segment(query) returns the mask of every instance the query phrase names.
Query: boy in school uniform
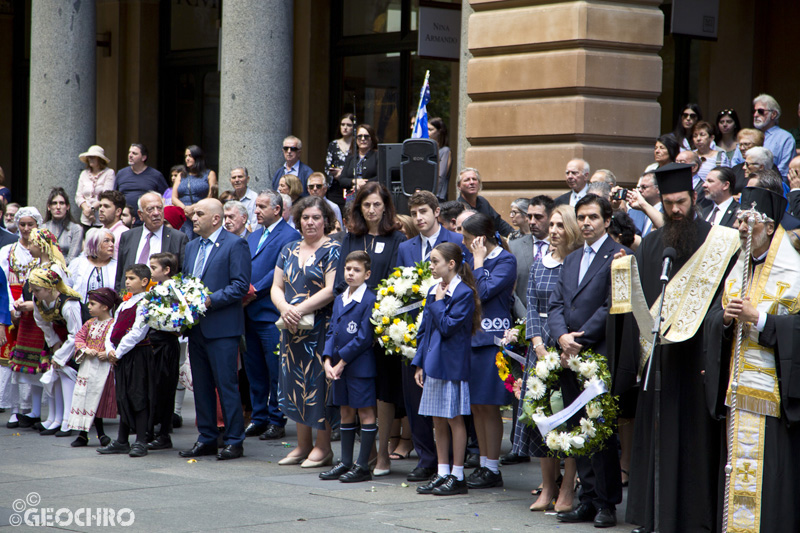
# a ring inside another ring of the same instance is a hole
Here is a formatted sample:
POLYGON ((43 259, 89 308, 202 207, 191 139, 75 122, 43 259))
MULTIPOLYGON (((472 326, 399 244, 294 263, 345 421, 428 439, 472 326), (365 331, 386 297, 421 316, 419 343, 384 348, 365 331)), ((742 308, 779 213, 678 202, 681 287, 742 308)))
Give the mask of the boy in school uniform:
MULTIPOLYGON (((176 392, 179 377, 180 357, 179 335, 175 332, 155 330, 151 328, 148 336, 153 350, 153 369, 155 376, 155 403, 152 407, 150 434, 153 435, 155 425, 160 425, 159 434, 146 445, 149 451, 173 448, 170 436, 173 426, 173 416, 176 392)), ((167 252, 150 255, 150 266, 152 281, 160 284, 165 282, 178 272, 178 257, 174 254, 167 252)))
POLYGON ((117 403, 120 421, 117 439, 106 446, 96 449, 99 454, 128 454, 132 457, 141 457, 148 454, 146 437, 149 426, 151 411, 155 395, 155 376, 153 370, 153 350, 147 335, 149 330, 144 317, 139 310, 139 305, 150 283, 151 273, 147 265, 141 264, 134 264, 125 271, 125 287, 131 296, 123 301, 116 314, 111 332, 106 341, 106 351, 109 361, 116 364, 115 374, 117 403), (133 446, 129 445, 128 439, 132 429, 136 434, 136 440, 133 446))
POLYGON ((332 381, 331 392, 332 403, 340 407, 341 419, 341 461, 332 469, 319 475, 322 480, 337 480, 347 483, 367 481, 373 479, 367 462, 377 434, 376 413, 376 364, 373 349, 373 327, 370 320, 376 299, 375 293, 367 289, 366 280, 370 277, 371 259, 365 251, 353 251, 346 257, 344 265, 344 278, 349 288, 336 298, 323 353, 326 376, 332 381), (353 461, 356 425, 356 412, 361 420, 361 446, 357 462, 353 461))

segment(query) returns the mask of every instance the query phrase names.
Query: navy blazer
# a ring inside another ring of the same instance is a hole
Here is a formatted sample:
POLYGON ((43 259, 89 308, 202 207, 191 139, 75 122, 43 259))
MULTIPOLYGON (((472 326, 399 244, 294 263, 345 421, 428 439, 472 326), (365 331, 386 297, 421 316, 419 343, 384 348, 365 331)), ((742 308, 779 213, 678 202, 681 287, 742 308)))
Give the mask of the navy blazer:
POLYGON ((300 234, 285 221, 281 219, 266 239, 264 244, 258 252, 258 244, 266 228, 262 228, 250 234, 247 239, 252 263, 252 276, 251 283, 254 287, 256 292, 256 299, 244 308, 248 318, 253 321, 272 322, 277 321, 280 315, 273 303, 270 294, 274 276, 274 270, 282 249, 289 243, 297 241, 301 238, 300 234))
MULTIPOLYGON (((302 183, 303 189, 302 196, 308 196, 307 181, 308 178, 314 171, 307 165, 301 161, 299 162, 298 177, 302 183)), ((279 186, 280 178, 284 176, 285 161, 272 177, 272 187, 276 192, 279 186)))
MULTIPOLYGON (((404 267, 411 267, 422 261, 422 237, 418 235, 399 244, 397 256, 397 266, 404 267)), ((457 232, 452 232, 440 225, 440 231, 435 244, 436 245, 446 242, 451 242, 459 244, 464 252, 467 256, 467 261, 471 262, 471 254, 463 244, 463 236, 457 232)))
POLYGON ((348 377, 368 378, 376 376, 376 367, 375 354, 373 350, 374 328, 370 320, 377 297, 373 291, 367 289, 362 298, 361 302, 352 301, 345 307, 343 303, 343 294, 336 297, 323 351, 323 357, 330 357, 332 366, 338 364, 340 359, 345 361, 344 375, 348 377))
POLYGON ((466 340, 471 337, 472 319, 475 309, 472 289, 462 281, 455 288, 452 296, 445 296, 442 300, 436 301, 436 286, 432 287, 428 295, 418 335, 418 345, 416 354, 411 364, 424 370, 424 374, 440 380, 459 381, 468 381, 470 373, 471 345, 466 340))
POLYGON ((509 252, 503 249, 498 256, 484 261, 484 268, 475 268, 473 272, 479 297, 481 301, 482 312, 481 329, 472 338, 472 347, 495 345, 494 337, 502 338, 506 329, 510 329, 513 324, 511 313, 513 305, 513 291, 517 274, 517 259, 509 252))
POLYGON ((577 284, 583 253, 582 247, 568 255, 565 260, 557 283, 549 301, 548 314, 548 322, 552 337, 556 341, 564 334, 583 331, 583 336, 577 337, 575 341, 587 348, 591 348, 602 355, 606 355, 606 323, 608 314, 610 295, 610 267, 615 254, 623 249, 630 255, 632 251, 616 242, 609 236, 603 243, 587 271, 581 283, 577 284))
MULTIPOLYGON (((211 292, 211 307, 201 319, 198 325, 190 331, 190 336, 198 326, 205 337, 211 339, 240 336, 244 333, 244 317, 242 298, 248 293, 251 277, 251 265, 249 249, 245 240, 229 232, 223 228, 213 246, 207 251, 208 255, 203 272, 200 278, 211 292)), ((187 243, 183 268, 183 272, 192 274, 202 238, 197 238, 187 243)))
POLYGON ((0 228, 0 248, 7 245, 19 241, 19 235, 10 232, 4 228, 0 228))

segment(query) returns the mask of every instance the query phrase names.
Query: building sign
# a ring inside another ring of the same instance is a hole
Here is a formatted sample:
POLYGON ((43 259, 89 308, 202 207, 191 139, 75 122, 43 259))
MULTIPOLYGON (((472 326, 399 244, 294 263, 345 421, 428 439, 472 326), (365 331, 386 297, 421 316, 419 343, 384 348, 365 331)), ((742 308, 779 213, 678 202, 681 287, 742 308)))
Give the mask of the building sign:
POLYGON ((461 9, 454 9, 419 6, 418 35, 418 56, 442 59, 458 60, 460 56, 461 22, 461 9))
POLYGON ((719 0, 674 0, 672 6, 672 15, 671 19, 672 33, 701 39, 716 40, 718 31, 719 11, 719 0))

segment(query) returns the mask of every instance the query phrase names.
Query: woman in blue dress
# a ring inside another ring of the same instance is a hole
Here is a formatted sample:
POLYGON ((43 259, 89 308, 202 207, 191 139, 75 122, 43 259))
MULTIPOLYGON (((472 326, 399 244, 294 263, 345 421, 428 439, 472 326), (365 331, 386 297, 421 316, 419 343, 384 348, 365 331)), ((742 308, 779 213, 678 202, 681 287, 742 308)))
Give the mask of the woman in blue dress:
MULTIPOLYGON (((533 262, 528 280, 526 335, 531 343, 527 354, 526 369, 535 366, 537 359, 546 355, 548 347, 557 347, 556 340, 551 337, 547 319, 548 301, 557 283, 564 259, 571 252, 582 246, 583 242, 574 209, 566 204, 555 208, 550 216, 549 229, 550 246, 547 254, 533 262)), ((559 470, 559 458, 549 456, 538 429, 519 422, 515 427, 514 442, 512 452, 522 456, 539 457, 543 481, 539 498, 530 507, 530 511, 545 511, 553 509, 559 512, 572 510, 574 497, 574 484, 576 472, 576 464, 573 458, 565 459, 565 474, 559 491, 556 481, 559 470)), ((523 379, 520 397, 525 398, 527 380, 523 379)), ((518 417, 522 416, 523 402, 519 402, 518 417)))
POLYGON ((482 310, 480 330, 473 335, 469 384, 472 414, 480 452, 480 465, 467 479, 467 487, 475 489, 502 486, 503 482, 499 467, 499 459, 503 430, 500 407, 511 403, 511 398, 498 374, 495 362, 497 350, 494 338, 502 338, 505 331, 512 326, 513 291, 517 274, 517 262, 515 256, 506 250, 491 218, 478 212, 464 220, 462 226, 464 244, 473 254, 474 275, 482 310))
POLYGON ((326 408, 328 389, 323 363, 323 348, 332 310, 334 277, 339 259, 340 244, 328 237, 336 221, 334 213, 323 198, 308 196, 300 200, 293 210, 294 223, 303 236, 301 240, 287 244, 282 251, 275 268, 271 297, 286 327, 281 331, 280 354, 280 368, 278 385, 279 407, 286 417, 297 423, 298 445, 278 464, 283 465, 300 464, 305 468, 331 465, 333 457, 330 442, 333 412, 326 408), (301 317, 313 315, 313 328, 301 330, 301 317), (317 430, 316 445, 313 440, 312 428, 317 430))
POLYGON ((207 168, 204 158, 204 154, 201 148, 195 145, 189 145, 185 151, 184 158, 185 162, 183 174, 176 175, 172 186, 172 204, 183 209, 186 216, 186 220, 181 230, 188 236, 190 240, 194 238, 193 225, 191 219, 194 211, 193 204, 205 198, 210 198, 217 185, 217 176, 215 172, 207 168))

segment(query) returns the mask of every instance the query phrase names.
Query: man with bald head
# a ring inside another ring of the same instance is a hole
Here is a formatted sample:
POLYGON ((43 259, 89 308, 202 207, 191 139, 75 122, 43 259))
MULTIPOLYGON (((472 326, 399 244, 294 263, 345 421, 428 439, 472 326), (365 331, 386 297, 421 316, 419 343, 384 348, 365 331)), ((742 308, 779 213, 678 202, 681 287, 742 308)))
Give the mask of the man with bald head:
POLYGON ((184 251, 189 238, 178 228, 172 228, 165 226, 163 197, 158 192, 150 191, 139 197, 138 204, 138 218, 143 221, 143 225, 122 233, 119 241, 116 280, 116 289, 119 294, 123 292, 125 279, 124 272, 131 266, 138 263, 149 265, 150 256, 157 253, 166 252, 175 254, 179 260, 179 265, 183 263, 184 251))
POLYGON ((578 200, 584 197, 587 193, 590 170, 589 163, 582 159, 576 158, 568 162, 565 171, 566 183, 571 190, 555 199, 555 205, 569 205, 574 207, 578 200))
POLYGON ((242 298, 248 293, 251 277, 251 260, 247 241, 223 229, 224 210, 220 201, 213 198, 207 198, 195 203, 192 218, 193 230, 198 237, 187 245, 183 269, 201 280, 211 293, 205 300, 206 312, 197 325, 188 332, 198 430, 200 434, 192 449, 179 452, 182 457, 190 458, 215 454, 219 460, 235 459, 243 456, 243 443, 245 436, 244 420, 238 385, 238 342, 244 331, 244 317, 242 298), (215 391, 218 391, 225 424, 223 438, 224 448, 218 452, 217 442, 218 436, 215 391))

